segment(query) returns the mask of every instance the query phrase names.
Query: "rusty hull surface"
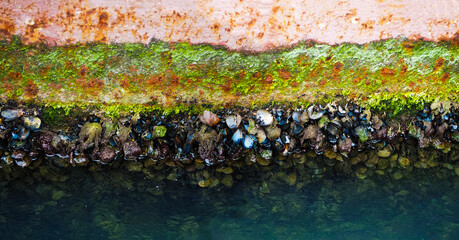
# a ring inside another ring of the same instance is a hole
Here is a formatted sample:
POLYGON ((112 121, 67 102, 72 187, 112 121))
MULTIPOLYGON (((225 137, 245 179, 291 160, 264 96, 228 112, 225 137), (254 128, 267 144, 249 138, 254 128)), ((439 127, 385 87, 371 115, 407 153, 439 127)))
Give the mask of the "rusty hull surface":
POLYGON ((223 45, 231 49, 242 50, 262 51, 282 46, 287 46, 303 40, 311 40, 331 44, 337 44, 345 42, 361 43, 402 36, 417 39, 421 38, 434 41, 451 39, 459 30, 459 0, 453 0, 269 0, 156 0, 12 0, 1 0, 0 5, 0 38, 9 38, 15 35, 21 35, 24 43, 46 42, 51 45, 61 45, 97 41, 105 43, 150 42, 153 38, 171 42, 209 43, 215 45, 223 45))

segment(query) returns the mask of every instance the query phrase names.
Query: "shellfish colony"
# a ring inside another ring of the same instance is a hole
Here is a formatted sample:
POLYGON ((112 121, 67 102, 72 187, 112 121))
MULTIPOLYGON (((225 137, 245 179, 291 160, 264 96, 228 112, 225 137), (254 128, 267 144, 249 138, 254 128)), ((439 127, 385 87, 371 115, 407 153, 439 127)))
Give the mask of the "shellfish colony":
POLYGON ((85 167, 92 171, 98 171, 107 168, 125 168, 129 171, 141 172, 148 178, 175 180, 182 178, 201 187, 232 186, 233 182, 243 178, 243 174, 251 171, 281 173, 281 178, 291 185, 300 185, 325 175, 340 176, 352 175, 362 179, 377 174, 399 179, 415 169, 437 168, 441 174, 459 174, 459 154, 458 105, 448 102, 434 102, 412 116, 405 115, 397 119, 387 117, 385 112, 376 113, 353 103, 341 104, 312 105, 302 108, 294 108, 273 106, 258 110, 240 109, 205 111, 198 115, 182 113, 167 116, 151 113, 136 114, 115 119, 104 117, 103 113, 93 112, 74 117, 72 121, 62 122, 59 127, 47 125, 42 116, 41 109, 13 104, 1 105, 0 138, 0 178, 13 179, 34 171, 45 172, 49 166, 64 168, 75 167, 85 167))

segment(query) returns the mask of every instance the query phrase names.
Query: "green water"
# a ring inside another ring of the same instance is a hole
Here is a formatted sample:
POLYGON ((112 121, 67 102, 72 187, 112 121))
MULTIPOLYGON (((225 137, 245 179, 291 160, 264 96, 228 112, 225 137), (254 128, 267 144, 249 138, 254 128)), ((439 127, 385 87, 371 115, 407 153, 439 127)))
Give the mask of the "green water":
POLYGON ((0 183, 0 239, 190 239, 458 239, 459 233, 459 177, 437 177, 435 170, 414 172, 409 177, 397 181, 388 177, 378 176, 363 180, 350 177, 339 179, 322 179, 309 183, 299 189, 280 182, 265 182, 255 173, 244 176, 231 187, 205 189, 179 181, 152 181, 139 175, 117 170, 91 173, 84 169, 72 169, 65 172, 67 177, 55 182, 31 175, 10 182, 4 181, 0 183))

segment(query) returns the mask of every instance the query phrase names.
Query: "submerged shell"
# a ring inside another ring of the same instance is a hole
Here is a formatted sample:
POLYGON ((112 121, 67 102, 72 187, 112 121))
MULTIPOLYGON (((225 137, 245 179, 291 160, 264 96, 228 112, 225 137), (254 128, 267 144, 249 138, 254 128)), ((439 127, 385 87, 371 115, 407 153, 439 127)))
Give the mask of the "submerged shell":
POLYGON ((238 127, 242 120, 242 117, 239 114, 235 115, 231 115, 225 118, 227 126, 231 129, 234 129, 238 127))
POLYGON ((239 129, 233 134, 232 139, 234 143, 239 144, 241 141, 242 143, 243 137, 243 135, 241 130, 239 129))
POLYGON ((217 115, 207 110, 206 110, 201 114, 199 116, 200 120, 205 124, 212 127, 219 123, 220 119, 217 115))
POLYGON ((274 119, 272 115, 268 111, 264 110, 258 110, 256 114, 256 118, 260 123, 261 126, 268 126, 272 124, 274 119))
POLYGON ((323 110, 318 109, 316 106, 312 105, 308 108, 307 112, 308 111, 309 118, 313 120, 316 120, 322 117, 324 113, 323 110))

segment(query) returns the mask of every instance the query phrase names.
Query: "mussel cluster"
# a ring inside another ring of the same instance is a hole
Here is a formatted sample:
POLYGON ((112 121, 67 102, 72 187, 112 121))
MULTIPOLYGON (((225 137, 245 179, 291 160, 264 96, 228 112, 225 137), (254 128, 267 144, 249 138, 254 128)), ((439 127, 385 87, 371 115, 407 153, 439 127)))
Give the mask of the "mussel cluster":
POLYGON ((38 135, 42 125, 41 119, 37 116, 39 112, 34 109, 3 109, 0 114, 1 115, 0 124, 0 139, 2 142, 0 149, 0 155, 3 161, 10 164, 14 163, 22 167, 26 167, 33 161, 37 160, 39 152, 32 144, 32 138, 38 135), (5 150, 9 150, 10 154, 6 156, 2 156, 5 150))
MULTIPOLYGON (((1 108, 0 136, 0 156, 3 163, 32 168, 39 165, 44 159, 59 167, 96 165, 121 166, 137 171, 150 167, 161 169, 165 166, 172 169, 189 172, 215 166, 226 174, 233 172, 232 168, 225 168, 229 161, 236 162, 240 160, 261 166, 268 166, 272 163, 285 164, 282 159, 290 157, 301 159, 305 156, 323 156, 327 159, 333 159, 350 165, 365 161, 366 167, 376 166, 377 162, 371 163, 364 158, 355 161, 355 152, 361 152, 366 149, 376 149, 378 158, 389 158, 394 151, 392 145, 399 145, 402 140, 417 139, 420 148, 432 146, 446 153, 451 150, 452 143, 459 142, 457 123, 459 119, 457 108, 450 103, 440 102, 427 107, 412 118, 398 121, 386 120, 385 114, 376 114, 354 103, 341 104, 311 105, 304 108, 271 107, 257 110, 240 109, 212 111, 205 111, 198 115, 191 115, 184 113, 166 116, 158 114, 137 114, 116 119, 106 118, 102 115, 92 114, 77 118, 74 122, 63 123, 64 127, 57 129, 52 126, 43 129, 38 109, 16 109, 10 105, 1 108)), ((407 160, 395 158, 402 167, 407 160)), ((181 174, 174 170, 172 178, 181 174)), ((208 186, 210 182, 203 182, 198 185, 208 186)), ((315 163, 311 163, 311 168, 316 169, 315 163)), ((334 164, 328 160, 329 166, 334 164)))

